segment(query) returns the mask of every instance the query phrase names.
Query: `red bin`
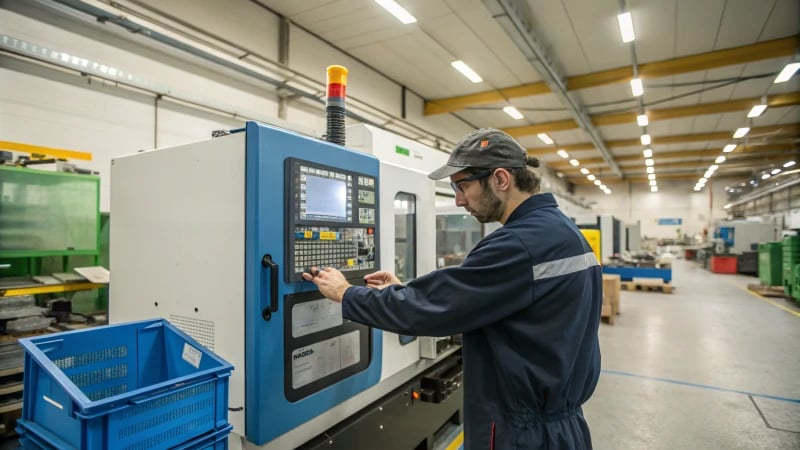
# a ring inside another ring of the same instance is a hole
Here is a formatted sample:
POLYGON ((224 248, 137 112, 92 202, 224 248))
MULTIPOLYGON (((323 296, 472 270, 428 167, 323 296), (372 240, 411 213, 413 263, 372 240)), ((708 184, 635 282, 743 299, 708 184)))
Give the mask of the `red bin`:
POLYGON ((737 256, 712 256, 710 264, 711 271, 715 273, 732 274, 737 274, 737 256))

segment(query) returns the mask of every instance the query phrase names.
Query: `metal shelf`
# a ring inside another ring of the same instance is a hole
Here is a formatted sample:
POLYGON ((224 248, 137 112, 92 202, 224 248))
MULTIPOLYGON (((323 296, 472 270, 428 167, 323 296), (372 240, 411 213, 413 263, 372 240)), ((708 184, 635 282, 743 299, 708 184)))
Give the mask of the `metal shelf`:
POLYGON ((82 283, 75 283, 52 285, 30 287, 8 288, 0 288, 0 298, 5 297, 24 295, 30 295, 52 293, 57 293, 74 291, 96 289, 106 287, 105 284, 90 283, 88 282, 82 283))

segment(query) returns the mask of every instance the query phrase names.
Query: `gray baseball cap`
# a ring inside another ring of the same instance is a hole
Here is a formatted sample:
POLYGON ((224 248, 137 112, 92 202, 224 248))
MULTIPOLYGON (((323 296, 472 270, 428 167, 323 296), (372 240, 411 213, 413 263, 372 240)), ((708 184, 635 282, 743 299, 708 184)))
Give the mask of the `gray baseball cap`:
POLYGON ((525 167, 527 158, 527 151, 508 134, 500 130, 492 128, 482 128, 469 133, 458 142, 450 155, 447 164, 427 175, 430 179, 437 180, 447 177, 467 168, 516 168, 525 167))

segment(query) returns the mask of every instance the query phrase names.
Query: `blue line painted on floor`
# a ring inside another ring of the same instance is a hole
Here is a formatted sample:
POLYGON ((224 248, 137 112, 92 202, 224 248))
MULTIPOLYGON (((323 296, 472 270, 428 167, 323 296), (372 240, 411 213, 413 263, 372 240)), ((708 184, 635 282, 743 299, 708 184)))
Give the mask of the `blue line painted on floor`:
POLYGON ((639 378, 652 380, 687 386, 719 391, 736 393, 751 396, 800 404, 800 399, 790 398, 757 393, 708 385, 701 384, 669 379, 660 377, 649 376, 614 370, 602 369, 601 373, 639 378))

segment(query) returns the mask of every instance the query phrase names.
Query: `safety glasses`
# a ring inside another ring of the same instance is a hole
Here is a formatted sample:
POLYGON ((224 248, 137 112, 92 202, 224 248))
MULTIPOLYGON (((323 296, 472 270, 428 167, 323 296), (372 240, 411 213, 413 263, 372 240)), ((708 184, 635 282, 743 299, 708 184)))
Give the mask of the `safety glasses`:
POLYGON ((490 176, 494 171, 494 169, 488 169, 475 173, 457 181, 451 181, 450 183, 451 187, 455 192, 459 192, 463 193, 464 191, 462 184, 467 182, 481 179, 490 176))

